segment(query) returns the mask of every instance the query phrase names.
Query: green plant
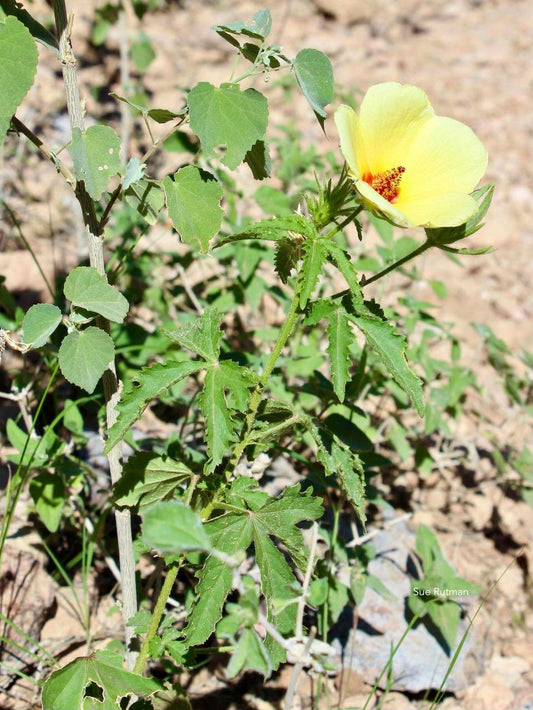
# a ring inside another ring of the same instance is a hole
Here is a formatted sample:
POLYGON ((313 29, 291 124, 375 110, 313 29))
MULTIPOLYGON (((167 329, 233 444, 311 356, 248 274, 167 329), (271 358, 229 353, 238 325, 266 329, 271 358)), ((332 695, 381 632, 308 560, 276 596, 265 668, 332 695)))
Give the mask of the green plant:
MULTIPOLYGON (((17 500, 27 482, 38 516, 49 532, 57 533, 91 476, 78 455, 86 442, 84 422, 96 417, 103 430, 112 486, 101 516, 114 504, 121 575, 124 648, 93 652, 52 673, 44 683, 44 710, 115 706, 123 696, 151 696, 163 687, 142 675, 153 661, 165 663, 169 680, 176 669, 193 668, 212 652, 233 652, 226 671, 228 679, 247 669, 268 675, 286 661, 294 663, 292 693, 303 665, 325 674, 336 668, 327 633, 347 603, 359 604, 368 584, 386 596, 386 587, 366 570, 373 553, 369 546, 351 550, 338 532, 340 516, 350 506, 364 531, 367 499, 382 504, 380 490, 368 483, 389 461, 377 448, 379 410, 372 403, 388 396, 397 408, 385 428, 386 442, 404 459, 422 454, 417 426, 404 426, 402 412, 424 413, 423 382, 407 362, 408 346, 404 334, 426 327, 411 351, 430 389, 429 403, 439 403, 426 425, 426 434, 442 427, 443 415, 459 416, 461 396, 475 378, 456 361, 457 342, 423 305, 408 295, 384 308, 364 290, 433 247, 452 254, 473 253, 449 246, 477 231, 493 197, 490 185, 463 196, 460 215, 440 222, 431 211, 422 245, 410 237, 394 239, 387 212, 369 190, 392 204, 397 196, 382 189, 387 172, 367 179, 340 165, 334 155, 324 157, 297 141, 291 126, 269 141, 267 96, 247 83, 284 71, 300 89, 322 127, 334 95, 332 66, 324 53, 305 47, 292 59, 268 40, 272 21, 269 10, 258 11, 251 22, 237 22, 213 28, 245 64, 242 73, 217 87, 204 81, 191 88, 176 108, 147 107, 127 93, 117 96, 126 115, 140 116, 152 145, 142 156, 119 155, 128 141, 102 122, 85 128, 65 3, 53 0, 58 41, 19 7, 4 2, 0 28, 0 67, 14 41, 21 52, 16 77, 0 74, 4 107, 1 118, 2 139, 10 127, 33 143, 55 166, 81 206, 90 261, 69 271, 53 303, 35 303, 23 316, 2 290, 8 313, 4 323, 21 336, 1 332, 9 346, 40 352, 47 385, 35 388, 36 413, 21 425, 11 420, 6 434, 17 451, 2 530, 4 544, 17 500), (33 80, 37 61, 34 37, 44 42, 62 63, 72 134, 67 158, 49 148, 15 114, 33 80), (159 555, 167 565, 159 594, 142 588, 142 609, 137 601, 136 556, 159 555), (170 411, 171 436, 149 437, 135 429, 152 403, 170 411), (360 240, 370 218, 384 241, 375 255, 355 254, 346 230, 353 225, 360 240), (158 178, 148 173, 148 160, 160 149, 186 154, 186 165, 158 178), (138 242, 166 219, 176 234, 175 250, 138 249, 138 242), (435 332, 451 341, 452 363, 438 363, 448 386, 438 388, 429 343, 435 332), (232 173, 244 162, 256 181, 269 177, 274 163, 280 187, 261 185, 251 199, 232 173), (298 480, 271 493, 264 482, 277 460, 289 461, 298 480), (188 588, 183 597, 185 622, 176 623, 165 607, 179 581, 188 588), (215 272, 191 286, 186 270, 204 259, 216 264, 215 272), (39 415, 52 389, 58 413, 47 423, 39 415), (266 297, 279 311, 277 318, 266 318, 266 297), (55 386, 60 373, 68 384, 67 397, 55 386), (167 135, 154 139, 155 126, 169 124, 167 135), (143 522, 134 545, 131 518, 143 522), (318 533, 328 549, 318 560, 318 533), (341 566, 347 573, 341 582, 334 572, 341 566), (311 545, 305 544, 304 528, 311 530, 311 545), (75 386, 90 396, 75 399, 75 386), (133 450, 124 462, 123 442, 133 450)), ((425 586, 455 583, 429 530, 418 533, 425 586)), ((428 615, 451 645, 457 605, 448 601, 421 606, 411 599, 416 618, 428 615)), ((93 29, 93 42, 100 43, 123 8, 109 4, 99 10, 93 29)), ((139 71, 146 67, 150 52, 144 38, 133 54, 139 71)), ((99 541, 93 533, 82 558, 85 570, 99 541)), ((402 171, 393 177, 396 192, 402 171)))

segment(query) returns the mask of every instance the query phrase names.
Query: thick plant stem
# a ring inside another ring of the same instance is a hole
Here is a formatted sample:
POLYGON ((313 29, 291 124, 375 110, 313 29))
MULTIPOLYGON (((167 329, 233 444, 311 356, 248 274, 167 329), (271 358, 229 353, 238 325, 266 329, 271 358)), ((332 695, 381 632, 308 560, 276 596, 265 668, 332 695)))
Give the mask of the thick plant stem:
MULTIPOLYGON (((132 670, 138 653, 130 647, 134 637, 133 629, 127 625, 128 620, 137 612, 137 605, 135 571, 135 561, 132 540, 130 511, 126 510, 115 510, 121 577, 122 599, 122 617, 124 625, 126 648, 125 662, 128 668, 132 670)), ((53 5, 59 42, 59 55, 62 66, 71 128, 84 131, 84 120, 76 70, 76 63, 70 40, 72 17, 68 20, 65 0, 53 0, 53 5)), ((94 202, 88 193, 83 182, 78 182, 76 186, 76 196, 82 210, 88 244, 90 265, 96 269, 100 274, 105 275, 103 239, 97 216, 94 202)), ((106 407, 106 423, 108 429, 117 420, 116 405, 120 390, 113 361, 102 377, 106 407)), ((114 485, 122 477, 122 449, 119 443, 108 454, 111 480, 114 485)), ((98 326, 109 333, 109 321, 99 317, 98 326)))

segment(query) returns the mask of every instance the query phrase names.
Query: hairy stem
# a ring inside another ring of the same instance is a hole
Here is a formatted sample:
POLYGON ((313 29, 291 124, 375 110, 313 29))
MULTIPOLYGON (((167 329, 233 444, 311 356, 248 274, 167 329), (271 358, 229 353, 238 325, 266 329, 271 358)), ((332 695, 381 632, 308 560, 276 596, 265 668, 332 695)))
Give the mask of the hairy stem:
MULTIPOLYGON (((126 664, 129 669, 133 668, 137 653, 130 648, 134 635, 133 629, 127 625, 128 620, 137 612, 135 565, 131 528, 130 510, 115 510, 121 577, 122 599, 122 616, 124 627, 126 646, 126 664)), ((53 0, 53 6, 57 32, 59 36, 59 55, 62 66, 71 130, 77 128, 84 132, 84 120, 76 68, 76 62, 70 40, 72 17, 68 20, 65 0, 53 0)), ((88 193, 83 182, 78 182, 76 186, 76 196, 82 211, 88 244, 90 265, 105 277, 103 239, 94 202, 88 193)), ((117 419, 116 404, 119 397, 120 388, 113 361, 102 377, 106 408, 106 424, 109 429, 117 419)), ((114 485, 122 477, 122 445, 118 444, 108 454, 111 480, 114 485)), ((109 333, 109 321, 99 317, 97 325, 109 333)))
POLYGON ((262 399, 265 388, 280 355, 288 340, 292 333, 298 317, 301 285, 298 279, 289 313, 281 331, 279 337, 256 387, 251 397, 249 407, 244 426, 242 435, 239 442, 235 448, 227 469, 227 475, 229 476, 236 466, 249 443, 255 421, 262 399))

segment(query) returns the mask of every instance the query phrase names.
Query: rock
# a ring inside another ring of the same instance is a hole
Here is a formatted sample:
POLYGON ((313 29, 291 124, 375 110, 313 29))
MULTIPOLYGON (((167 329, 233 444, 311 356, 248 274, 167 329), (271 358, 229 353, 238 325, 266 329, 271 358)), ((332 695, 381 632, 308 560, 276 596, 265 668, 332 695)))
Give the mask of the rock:
MULTIPOLYGON (((369 571, 378 577, 395 597, 393 601, 385 600, 369 587, 358 610, 359 622, 356 630, 350 628, 343 651, 344 664, 363 676, 366 683, 373 683, 385 666, 390 656, 391 647, 398 644, 408 625, 405 617, 406 599, 410 592, 409 557, 415 545, 415 535, 404 522, 381 532, 372 540, 378 555, 369 565, 369 571)), ((431 635, 423 623, 408 632, 395 655, 393 662, 393 690, 415 693, 439 686, 450 665, 452 655, 448 656, 435 637, 431 635)), ((467 638, 457 662, 448 680, 447 690, 455 692, 468 687, 479 673, 481 663, 476 654, 482 654, 483 641, 476 642, 476 627, 474 626, 467 638)), ((457 643, 467 627, 467 620, 462 620, 458 632, 457 643)), ((382 685, 386 683, 386 675, 383 676, 382 685)), ((462 600, 467 606, 469 600, 462 600)))
POLYGON ((531 539, 531 531, 533 528, 533 511, 528 504, 522 501, 514 501, 508 498, 504 498, 499 505, 497 510, 500 528, 504 534, 509 535, 518 545, 525 545, 530 543, 531 539))

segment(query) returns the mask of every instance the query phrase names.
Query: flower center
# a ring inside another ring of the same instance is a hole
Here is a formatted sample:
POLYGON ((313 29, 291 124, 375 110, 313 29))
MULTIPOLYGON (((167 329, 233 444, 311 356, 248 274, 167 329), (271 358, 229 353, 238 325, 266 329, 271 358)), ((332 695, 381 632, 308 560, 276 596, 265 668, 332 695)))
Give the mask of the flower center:
POLYGON ((366 182, 385 199, 390 202, 394 202, 398 195, 400 182, 405 169, 402 165, 397 167, 375 175, 368 173, 363 176, 363 180, 366 182))

